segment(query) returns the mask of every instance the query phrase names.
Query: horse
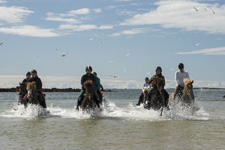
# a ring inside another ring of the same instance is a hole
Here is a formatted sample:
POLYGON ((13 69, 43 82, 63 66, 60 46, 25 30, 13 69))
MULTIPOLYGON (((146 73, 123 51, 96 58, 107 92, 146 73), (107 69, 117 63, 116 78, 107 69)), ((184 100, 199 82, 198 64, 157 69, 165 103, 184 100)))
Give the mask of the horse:
POLYGON ((148 101, 148 95, 150 91, 150 86, 146 86, 148 87, 143 87, 142 89, 143 97, 143 101, 142 101, 145 105, 148 101))
POLYGON ((19 83, 19 87, 17 88, 19 88, 18 92, 19 98, 18 104, 23 104, 24 103, 23 99, 27 93, 26 86, 27 85, 26 82, 21 82, 23 83, 19 83))
POLYGON ((26 88, 28 92, 27 97, 24 101, 25 108, 27 105, 27 103, 38 105, 39 104, 37 92, 36 82, 29 82, 28 81, 27 86, 26 88))
POLYGON ((161 107, 161 112, 160 117, 162 114, 163 108, 167 106, 166 105, 164 94, 164 86, 165 80, 157 77, 155 77, 152 82, 152 87, 154 88, 150 91, 149 96, 148 104, 144 106, 144 108, 149 109, 151 108, 155 110, 159 110, 161 107))
POLYGON ((92 80, 88 80, 84 82, 84 86, 86 90, 85 91, 85 95, 84 99, 83 99, 81 104, 80 106, 83 111, 87 111, 94 110, 94 109, 96 106, 97 105, 95 100, 94 99, 94 94, 93 96, 94 88, 94 84, 92 80))
MULTIPOLYGON (((184 88, 182 92, 182 96, 180 98, 178 97, 177 99, 179 103, 180 101, 182 105, 185 105, 190 106, 194 104, 194 99, 195 99, 193 91, 193 86, 194 80, 193 80, 186 78, 184 80, 184 88)), ((169 100, 169 105, 171 105, 174 100, 174 97, 175 93, 171 93, 169 100)))

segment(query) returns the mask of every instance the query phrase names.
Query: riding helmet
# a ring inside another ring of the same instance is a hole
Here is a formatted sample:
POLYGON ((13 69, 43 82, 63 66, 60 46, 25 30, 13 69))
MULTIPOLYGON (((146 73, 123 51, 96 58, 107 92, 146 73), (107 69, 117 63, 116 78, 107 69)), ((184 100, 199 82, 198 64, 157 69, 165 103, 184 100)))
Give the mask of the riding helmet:
POLYGON ((38 72, 36 70, 32 70, 31 73, 33 74, 38 72))
POLYGON ((179 69, 183 69, 184 68, 184 64, 182 63, 181 62, 178 66, 179 69))
POLYGON ((92 67, 91 66, 87 66, 86 69, 86 71, 90 69, 92 72, 92 67))
POLYGON ((159 65, 156 69, 156 71, 159 70, 162 72, 162 69, 159 65))
POLYGON ((29 72, 27 72, 26 77, 27 75, 31 76, 31 73, 29 72))

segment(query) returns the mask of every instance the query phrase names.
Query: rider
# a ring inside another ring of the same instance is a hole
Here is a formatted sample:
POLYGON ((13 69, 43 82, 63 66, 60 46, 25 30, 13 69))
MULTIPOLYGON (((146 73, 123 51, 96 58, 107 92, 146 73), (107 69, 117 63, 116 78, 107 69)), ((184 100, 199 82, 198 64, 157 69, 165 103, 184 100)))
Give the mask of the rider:
POLYGON ((23 81, 22 83, 29 82, 29 81, 31 78, 31 73, 29 72, 27 72, 26 77, 23 81))
POLYGON ((181 63, 178 65, 179 71, 176 71, 175 76, 176 84, 176 88, 174 94, 175 92, 174 98, 175 100, 176 96, 181 97, 183 89, 184 89, 184 84, 183 80, 186 78, 190 79, 189 74, 188 72, 184 71, 184 65, 185 64, 181 63))
MULTIPOLYGON (((163 80, 163 85, 162 85, 164 88, 165 84, 165 79, 163 75, 162 74, 162 69, 159 65, 156 69, 156 75, 152 76, 149 82, 150 86, 151 84, 154 79, 154 78, 158 78, 163 80)), ((164 92, 163 91, 164 95, 165 101, 165 106, 167 106, 168 102, 169 96, 168 92, 164 89, 163 88, 164 92)), ((149 100, 153 91, 153 88, 149 93, 149 100)))
POLYGON ((102 96, 101 91, 104 91, 104 89, 100 81, 100 78, 97 77, 97 73, 95 72, 92 74, 96 77, 97 83, 97 93, 101 104, 102 102, 102 96))
POLYGON ((86 74, 82 76, 81 80, 82 90, 81 94, 78 99, 77 106, 77 108, 75 109, 79 110, 79 106, 81 105, 83 98, 84 100, 85 91, 84 82, 88 80, 92 80, 94 84, 94 91, 93 96, 96 101, 97 106, 100 108, 99 103, 100 105, 100 102, 96 91, 97 89, 97 82, 96 78, 92 73, 92 68, 91 66, 87 66, 86 69, 86 74))
MULTIPOLYGON (((145 83, 144 83, 142 88, 147 87, 151 87, 151 85, 149 83, 149 79, 147 76, 145 79, 145 83)), ((144 97, 143 93, 144 92, 142 92, 139 98, 139 100, 137 104, 135 105, 140 106, 141 103, 143 103, 143 95, 144 97)))
POLYGON ((45 100, 45 97, 42 91, 41 92, 42 88, 42 82, 40 78, 38 77, 37 72, 36 70, 33 70, 31 71, 32 77, 29 81, 29 82, 33 82, 33 80, 36 84, 38 96, 38 99, 40 104, 43 108, 47 108, 45 100))

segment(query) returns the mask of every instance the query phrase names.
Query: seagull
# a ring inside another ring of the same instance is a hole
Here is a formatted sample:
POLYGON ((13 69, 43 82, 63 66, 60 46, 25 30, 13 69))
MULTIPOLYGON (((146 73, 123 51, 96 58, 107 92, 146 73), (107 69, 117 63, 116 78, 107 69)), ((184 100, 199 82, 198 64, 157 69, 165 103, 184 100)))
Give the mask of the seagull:
POLYGON ((212 14, 216 14, 217 13, 213 10, 210 10, 214 13, 212 14))
POLYGON ((104 42, 103 41, 99 41, 99 44, 104 44, 104 42))
POLYGON ((61 56, 64 57, 68 55, 66 53, 62 53, 61 56))
POLYGON ((194 44, 195 46, 196 47, 200 44, 198 43, 194 44))
POLYGON ((121 23, 122 21, 123 23, 123 19, 120 18, 120 17, 118 17, 121 23))
POLYGON ((209 10, 205 7, 204 6, 205 11, 207 11, 209 10))
POLYGON ((125 55, 128 56, 126 57, 130 56, 130 53, 129 53, 125 55))
POLYGON ((0 43, 0 47, 2 44, 4 43, 0 43))
POLYGON ((199 11, 199 9, 195 7, 192 7, 197 11, 199 11))
POLYGON ((110 74, 111 77, 116 78, 119 76, 111 75, 110 74))

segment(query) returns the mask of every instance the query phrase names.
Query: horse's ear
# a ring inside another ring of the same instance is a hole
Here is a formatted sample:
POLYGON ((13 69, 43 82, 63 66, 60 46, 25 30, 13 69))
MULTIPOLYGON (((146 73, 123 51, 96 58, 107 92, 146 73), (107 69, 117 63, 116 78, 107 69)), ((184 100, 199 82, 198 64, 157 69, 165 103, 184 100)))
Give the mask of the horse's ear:
POLYGON ((194 80, 193 79, 191 83, 193 84, 194 80))

